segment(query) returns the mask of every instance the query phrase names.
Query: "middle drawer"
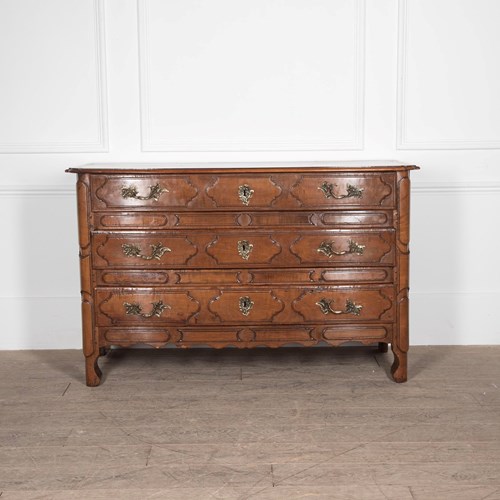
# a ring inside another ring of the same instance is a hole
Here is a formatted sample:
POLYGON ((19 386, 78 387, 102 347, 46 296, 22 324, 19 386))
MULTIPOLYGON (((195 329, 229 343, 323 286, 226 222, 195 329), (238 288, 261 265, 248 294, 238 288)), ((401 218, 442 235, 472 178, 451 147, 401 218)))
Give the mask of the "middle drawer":
POLYGON ((232 323, 243 324, 262 323, 289 324, 381 321, 392 322, 395 317, 395 306, 394 287, 390 285, 363 285, 359 286, 316 287, 275 286, 271 288, 227 287, 204 287, 171 289, 167 288, 101 288, 95 289, 96 321, 97 326, 134 326, 149 327, 157 325, 182 324, 208 325, 232 323))
POLYGON ((326 266, 331 267, 349 265, 394 265, 394 231, 387 229, 374 231, 354 231, 246 232, 196 233, 164 232, 94 233, 92 238, 94 265, 96 269, 120 268, 125 269, 141 268, 146 269, 192 268, 243 267, 263 267, 326 266))

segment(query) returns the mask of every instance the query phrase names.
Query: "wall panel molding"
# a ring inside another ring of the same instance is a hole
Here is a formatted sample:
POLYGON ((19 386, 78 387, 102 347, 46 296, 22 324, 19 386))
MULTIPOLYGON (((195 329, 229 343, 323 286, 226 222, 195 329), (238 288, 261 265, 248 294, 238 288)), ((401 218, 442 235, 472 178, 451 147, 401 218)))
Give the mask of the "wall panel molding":
MULTIPOLYGON (((353 117, 354 127, 352 137, 347 140, 333 137, 303 138, 297 137, 291 138, 277 136, 273 137, 268 134, 263 137, 239 137, 231 139, 224 137, 210 140, 206 139, 194 139, 190 137, 172 138, 166 137, 160 140, 154 138, 152 132, 153 127, 151 118, 153 105, 150 88, 151 80, 151 73, 148 0, 138 0, 139 60, 140 87, 141 129, 141 148, 143 152, 192 152, 215 151, 283 151, 362 150, 364 145, 364 105, 365 83, 365 0, 353 0, 355 4, 355 23, 352 49, 355 59, 352 91, 354 95, 353 117)), ((345 44, 349 48, 349 41, 345 44)))
POLYGON ((66 186, 34 185, 24 186, 18 185, 4 185, 0 187, 0 198, 15 197, 45 197, 49 198, 60 197, 76 197, 76 191, 74 186, 70 187, 66 186))
MULTIPOLYGON (((500 149, 500 137, 493 139, 491 136, 477 139, 458 140, 442 139, 437 138, 432 140, 413 138, 409 135, 408 128, 409 121, 408 110, 408 81, 409 77, 408 73, 409 27, 409 23, 411 16, 411 9, 410 5, 413 0, 399 0, 398 35, 397 106, 396 143, 396 149, 403 150, 453 150, 476 149, 500 149)), ((447 22, 453 22, 453 17, 450 12, 447 22)), ((443 26, 442 32, 446 35, 446 22, 443 26)), ((442 75, 437 74, 433 77, 437 79, 442 75)), ((455 104, 460 107, 460 101, 455 104)), ((490 62, 494 67, 494 60, 490 62)))
MULTIPOLYGON (((0 141, 0 153, 28 154, 33 153, 74 153, 97 152, 108 152, 109 148, 108 140, 107 91, 107 80, 105 26, 104 0, 92 0, 93 24, 93 36, 95 47, 95 84, 97 99, 95 104, 97 117, 96 132, 97 140, 60 140, 36 142, 22 141, 13 143, 0 141)), ((73 120, 78 120, 79 116, 75 116, 73 120)))
POLYGON ((496 182, 484 182, 473 181, 469 182, 428 182, 422 183, 416 182, 412 182, 411 193, 416 195, 425 194, 434 194, 439 195, 446 194, 455 195, 490 194, 488 193, 500 194, 500 183, 496 182))

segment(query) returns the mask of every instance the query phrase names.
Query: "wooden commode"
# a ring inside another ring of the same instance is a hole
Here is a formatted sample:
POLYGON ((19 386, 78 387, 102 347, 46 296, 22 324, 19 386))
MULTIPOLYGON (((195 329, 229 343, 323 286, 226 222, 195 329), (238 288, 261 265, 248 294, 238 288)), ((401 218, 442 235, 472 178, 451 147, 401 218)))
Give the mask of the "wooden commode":
POLYGON ((337 164, 272 164, 266 167, 229 165, 209 166, 202 168, 156 164, 95 164, 67 170, 78 174, 77 187, 83 327, 83 349, 86 360, 86 381, 89 386, 97 386, 102 378, 97 361, 112 346, 130 347, 135 344, 226 347, 281 346, 287 344, 310 346, 323 342, 333 345, 354 341, 377 345, 384 351, 389 343, 394 354, 392 374, 396 383, 407 380, 408 323, 409 213, 410 190, 409 171, 418 167, 391 162, 349 163, 337 164))

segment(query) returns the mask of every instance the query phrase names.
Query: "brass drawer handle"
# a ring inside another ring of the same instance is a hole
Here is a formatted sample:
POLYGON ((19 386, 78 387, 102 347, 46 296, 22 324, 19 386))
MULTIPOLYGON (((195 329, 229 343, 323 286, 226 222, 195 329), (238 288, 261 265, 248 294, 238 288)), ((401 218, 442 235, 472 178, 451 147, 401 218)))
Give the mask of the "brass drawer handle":
POLYGON ((323 241, 320 245, 317 250, 318 253, 322 253, 330 258, 334 255, 340 256, 341 255, 351 254, 362 255, 365 249, 365 245, 361 245, 356 242, 352 240, 348 241, 349 246, 348 250, 339 251, 333 250, 333 242, 329 242, 323 241))
POLYGON ((160 242, 154 245, 150 245, 152 250, 150 255, 143 255, 141 252, 143 251, 138 246, 131 244, 123 244, 122 249, 125 256, 130 257, 134 257, 141 258, 145 260, 151 260, 153 259, 160 260, 163 255, 168 252, 171 252, 171 249, 162 245, 160 242))
POLYGON ((154 316, 160 317, 166 309, 171 309, 170 305, 164 304, 162 300, 152 303, 152 310, 148 313, 142 312, 142 308, 140 304, 134 303, 130 303, 126 302, 123 304, 127 315, 133 315, 140 316, 143 318, 150 318, 154 316))
POLYGON ((325 181, 319 188, 323 193, 327 199, 330 198, 338 199, 351 198, 349 197, 361 198, 364 188, 359 188, 348 183, 346 187, 347 193, 345 194, 335 194, 334 189, 336 185, 325 181))
POLYGON ((155 186, 149 186, 150 193, 146 196, 142 196, 138 194, 138 188, 134 185, 122 187, 121 194, 122 198, 126 199, 129 198, 140 200, 150 200, 159 201, 160 196, 165 192, 169 192, 168 189, 161 187, 158 182, 155 186))
POLYGON ((248 206, 250 201, 250 198, 254 195, 254 191, 249 185, 245 184, 238 187, 238 194, 239 198, 244 205, 248 206))
POLYGON ((346 306, 344 310, 336 310, 332 309, 332 303, 335 301, 324 298, 315 303, 320 307, 322 313, 326 315, 329 314, 348 314, 359 315, 363 306, 355 304, 352 300, 348 299, 346 301, 346 306))
POLYGON ((251 252, 252 252, 253 248, 253 244, 246 240, 240 240, 237 245, 238 253, 244 260, 248 260, 251 252))
POLYGON ((244 296, 239 298, 239 309, 241 313, 245 316, 248 316, 250 312, 254 305, 254 302, 248 296, 244 296))

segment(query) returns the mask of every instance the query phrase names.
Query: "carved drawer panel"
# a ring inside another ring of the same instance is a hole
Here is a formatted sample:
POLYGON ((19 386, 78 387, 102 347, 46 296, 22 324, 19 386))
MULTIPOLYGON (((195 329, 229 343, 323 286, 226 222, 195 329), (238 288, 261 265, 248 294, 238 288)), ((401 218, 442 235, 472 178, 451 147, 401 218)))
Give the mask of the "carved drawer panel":
POLYGON ((272 264, 274 258, 283 252, 283 248, 276 236, 271 234, 245 233, 239 233, 236 235, 223 234, 215 236, 206 249, 206 253, 211 257, 216 264, 221 265, 229 265, 272 264))
POLYGON ((300 177, 290 190, 291 196, 296 199, 301 207, 331 208, 348 206, 365 207, 393 207, 395 202, 395 177, 391 174, 375 174, 362 176, 308 174, 300 177))
POLYGON ((304 322, 311 322, 354 321, 365 321, 369 320, 390 321, 394 320, 394 292, 393 287, 379 287, 371 289, 342 287, 343 288, 317 288, 302 291, 298 297, 293 300, 291 308, 302 317, 304 322))
POLYGON ((284 327, 269 327, 258 325, 249 325, 245 327, 233 326, 234 327, 198 328, 183 327, 179 328, 180 338, 178 345, 189 345, 206 344, 219 347, 230 346, 238 347, 242 348, 263 345, 269 345, 278 346, 293 343, 299 343, 303 345, 311 345, 317 343, 312 334, 314 328, 310 326, 292 325, 284 327))
POLYGON ((119 267, 132 269, 136 268, 163 269, 187 266, 195 268, 231 267, 272 266, 287 267, 307 265, 311 266, 366 265, 392 265, 394 261, 394 233, 388 229, 374 232, 349 231, 323 232, 278 232, 274 233, 246 232, 194 233, 170 232, 144 233, 136 232, 94 233, 92 239, 94 267, 99 268, 119 267))
POLYGON ((248 207, 248 209, 257 208, 267 208, 272 207, 283 193, 283 189, 273 177, 272 175, 266 175, 251 174, 247 175, 237 175, 219 176, 215 177, 205 191, 214 208, 237 208, 248 207))
POLYGON ((339 211, 314 212, 308 211, 258 212, 156 212, 146 212, 142 211, 130 212, 111 212, 99 213, 95 215, 95 228, 104 230, 129 229, 192 229, 221 228, 231 228, 298 227, 318 228, 371 227, 375 226, 386 227, 392 227, 392 212, 388 210, 366 211, 343 210, 339 211))
POLYGON ((246 322, 249 320, 253 322, 263 322, 270 323, 285 308, 285 303, 283 299, 279 297, 279 290, 277 294, 272 290, 233 290, 219 290, 217 294, 211 298, 208 305, 208 309, 219 322, 246 322))
POLYGON ((94 266, 98 268, 118 267, 143 268, 164 268, 168 266, 177 266, 186 265, 189 261, 199 250, 185 235, 157 233, 139 234, 135 233, 131 234, 122 233, 106 234, 94 234, 92 239, 94 266))
POLYGON ((295 255, 300 263, 332 265, 345 264, 393 264, 395 255, 394 246, 394 232, 381 230, 376 232, 333 232, 318 234, 311 234, 303 233, 297 236, 290 247, 290 252, 295 255))
POLYGON ((245 285, 294 284, 298 285, 319 284, 370 283, 390 283, 393 279, 393 267, 339 267, 337 268, 307 268, 235 270, 231 269, 190 269, 168 270, 122 270, 104 269, 96 271, 96 281, 99 286, 159 286, 168 284, 170 286, 201 286, 216 283, 221 286, 226 285, 245 285))
POLYGON ((171 289, 135 288, 100 288, 96 289, 97 325, 102 326, 136 325, 146 328, 159 324, 169 325, 178 323, 202 325, 227 324, 275 323, 288 324, 320 323, 325 324, 348 321, 393 321, 394 295, 393 288, 389 286, 331 287, 318 288, 284 287, 274 286, 270 289, 263 287, 246 287, 171 289))
POLYGON ((392 324, 351 325, 341 324, 321 329, 321 339, 332 344, 337 344, 350 341, 375 342, 373 341, 380 342, 386 341, 391 338, 393 326, 392 324))
POLYGON ((183 323, 188 322, 200 309, 200 303, 187 291, 172 291, 148 289, 121 289, 105 288, 107 289, 96 289, 97 321, 98 326, 126 325, 147 326, 158 324, 183 323))
POLYGON ((131 176, 111 177, 101 175, 92 178, 92 190, 94 209, 118 208, 123 209, 143 208, 154 209, 160 209, 166 207, 186 207, 198 194, 198 190, 191 182, 189 176, 163 176, 159 175, 143 176, 131 176))
POLYGON ((311 345, 317 344, 321 340, 333 345, 339 345, 346 342, 356 341, 368 344, 376 342, 390 341, 393 329, 393 325, 389 323, 375 323, 349 325, 344 323, 339 323, 326 327, 322 325, 288 325, 284 327, 259 325, 235 326, 177 326, 150 328, 129 327, 125 329, 118 327, 100 327, 99 332, 103 345, 133 346, 139 344, 145 344, 157 347, 161 347, 167 344, 172 344, 182 347, 201 345, 208 345, 214 347, 224 347, 231 346, 239 348, 245 348, 265 345, 275 347, 292 344, 311 345))

